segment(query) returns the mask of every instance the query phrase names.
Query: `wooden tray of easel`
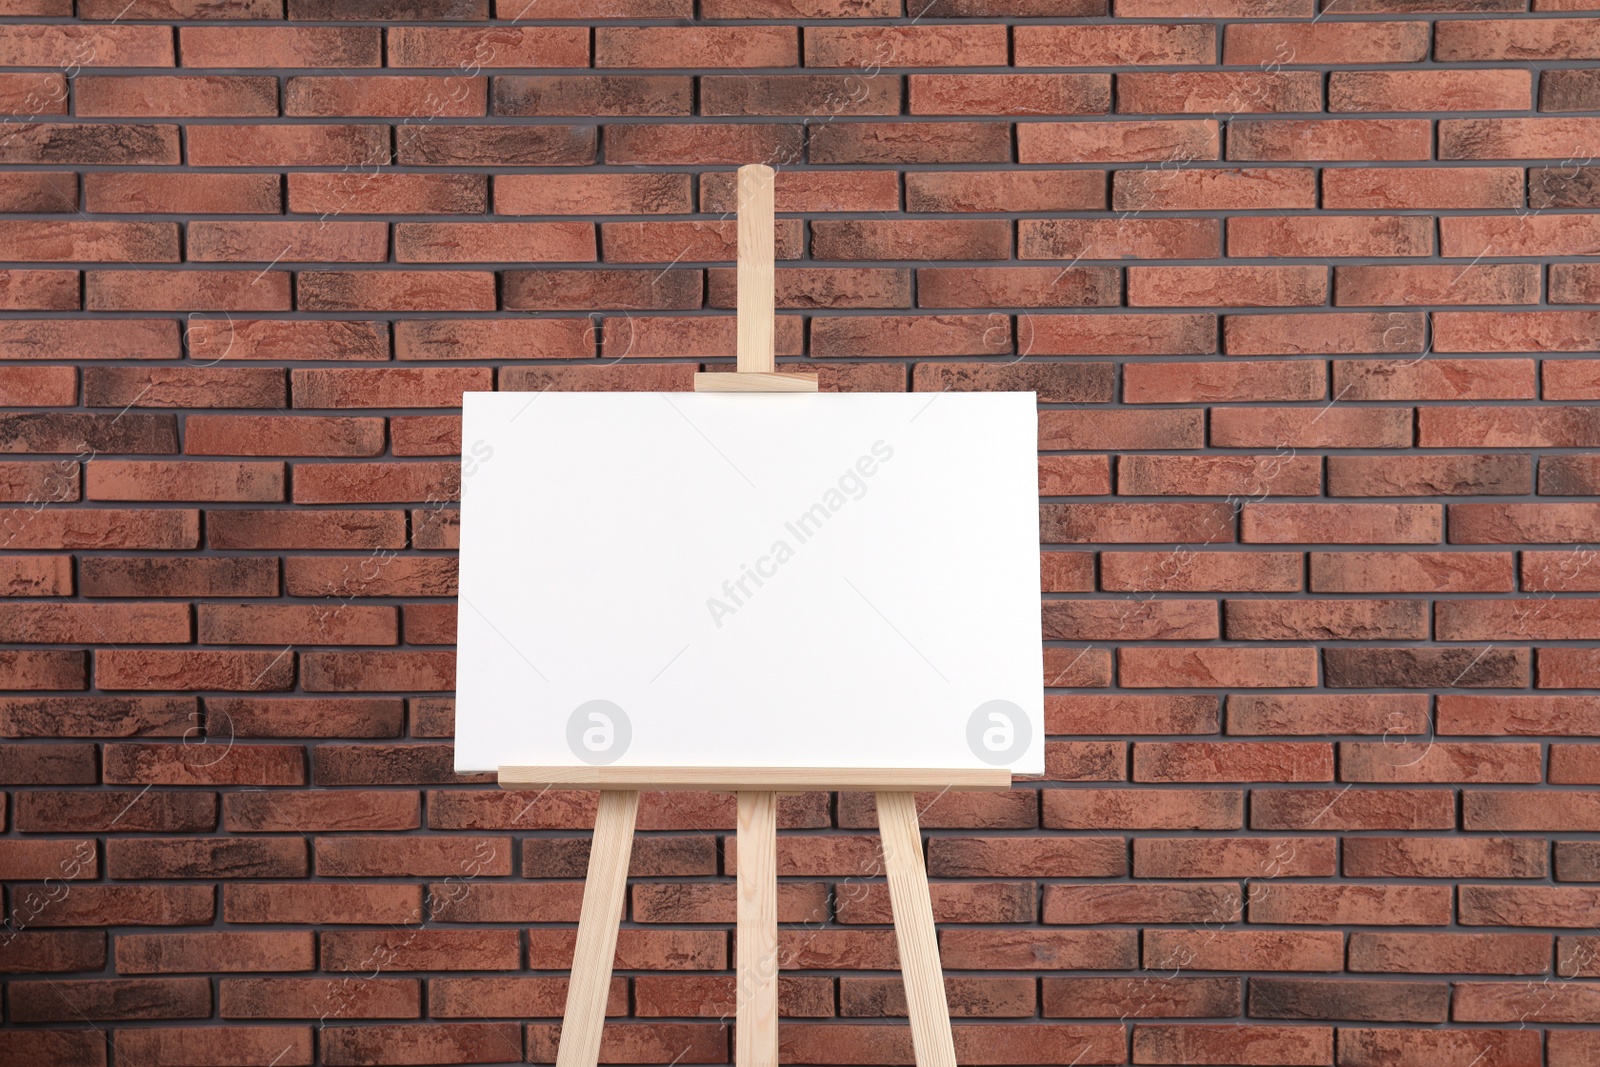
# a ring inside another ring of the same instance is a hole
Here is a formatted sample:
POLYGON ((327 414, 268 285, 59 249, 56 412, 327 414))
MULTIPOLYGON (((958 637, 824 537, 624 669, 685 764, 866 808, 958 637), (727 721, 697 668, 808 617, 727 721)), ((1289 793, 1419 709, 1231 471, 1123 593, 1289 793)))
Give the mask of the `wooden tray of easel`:
MULTIPOLYGON (((737 870, 735 1063, 743 1067, 776 1067, 778 1062, 777 797, 778 793, 844 789, 874 792, 917 1067, 954 1067, 956 1063, 914 795, 917 791, 1007 789, 1012 784, 1009 768, 881 769, 678 767, 500 767, 498 784, 505 789, 579 788, 599 790, 598 808, 557 1059, 557 1067, 593 1067, 597 1065, 641 790, 728 790, 737 793, 737 870)), ((775 362, 774 173, 770 166, 748 165, 738 172, 737 371, 696 373, 693 385, 701 392, 816 392, 815 373, 778 373, 775 362)))

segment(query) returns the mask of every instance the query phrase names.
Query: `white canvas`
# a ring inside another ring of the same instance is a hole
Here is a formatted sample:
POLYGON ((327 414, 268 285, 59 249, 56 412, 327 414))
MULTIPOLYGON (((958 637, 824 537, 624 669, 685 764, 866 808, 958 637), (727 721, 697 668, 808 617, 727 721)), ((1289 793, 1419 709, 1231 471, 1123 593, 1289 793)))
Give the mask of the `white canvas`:
POLYGON ((500 766, 1009 767, 1016 773, 1044 772, 1035 396, 1031 393, 850 394, 542 392, 465 394, 455 755, 457 771, 492 771, 500 766))

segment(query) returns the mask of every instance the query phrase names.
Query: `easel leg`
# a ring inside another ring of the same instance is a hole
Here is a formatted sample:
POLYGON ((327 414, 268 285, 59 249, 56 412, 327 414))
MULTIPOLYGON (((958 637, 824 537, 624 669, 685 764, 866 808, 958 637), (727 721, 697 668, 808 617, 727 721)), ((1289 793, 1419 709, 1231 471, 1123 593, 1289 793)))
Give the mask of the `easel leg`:
POLYGON ((598 810, 557 1057, 557 1067, 593 1067, 597 1063, 624 898, 639 798, 637 790, 604 790, 599 793, 598 810))
POLYGON ((877 792, 876 801, 898 948, 917 1067, 955 1067, 956 1062, 929 890, 924 866, 914 793, 905 792, 877 792))
POLYGON ((737 793, 737 930, 736 945, 737 1005, 735 1039, 735 1064, 739 1067, 776 1067, 778 1060, 776 869, 776 792, 748 791, 737 793))

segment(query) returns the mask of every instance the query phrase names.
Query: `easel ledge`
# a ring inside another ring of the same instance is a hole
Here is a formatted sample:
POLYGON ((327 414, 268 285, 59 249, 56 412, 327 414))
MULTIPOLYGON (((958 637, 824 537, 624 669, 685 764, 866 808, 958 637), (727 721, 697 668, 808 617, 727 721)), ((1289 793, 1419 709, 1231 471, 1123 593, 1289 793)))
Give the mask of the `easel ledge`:
MULTIPOLYGON (((596 821, 557 1056, 557 1067, 595 1067, 598 1061, 641 790, 730 790, 737 794, 736 1010, 733 1053, 737 1067, 778 1067, 777 795, 781 792, 852 789, 873 790, 917 1067, 955 1067, 955 1056, 915 801, 917 791, 1007 789, 1012 784, 1009 768, 962 768, 594 767, 505 766, 499 769, 499 784, 505 789, 582 788, 599 790, 596 821)), ((696 392, 817 392, 816 373, 777 371, 775 362, 774 171, 762 164, 739 169, 736 372, 697 372, 694 382, 696 392)))
POLYGON ((878 768, 672 767, 564 767, 504 766, 499 769, 499 783, 502 789, 576 788, 581 789, 659 791, 755 791, 800 792, 817 790, 922 791, 949 789, 972 790, 1006 790, 1012 786, 1011 772, 1004 767, 973 769, 878 768))

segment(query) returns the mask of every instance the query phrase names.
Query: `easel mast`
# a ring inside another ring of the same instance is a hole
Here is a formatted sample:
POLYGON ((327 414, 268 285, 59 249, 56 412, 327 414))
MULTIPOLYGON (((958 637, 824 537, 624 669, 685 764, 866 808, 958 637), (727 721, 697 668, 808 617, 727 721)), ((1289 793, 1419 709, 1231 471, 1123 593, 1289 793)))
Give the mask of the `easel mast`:
MULTIPOLYGON (((598 788, 598 809, 556 1067, 596 1067, 598 1059, 641 790, 725 790, 737 793, 737 882, 735 1063, 740 1067, 778 1067, 777 794, 818 789, 874 790, 917 1067, 955 1067, 955 1056, 915 803, 916 790, 1010 788, 1008 769, 601 767, 500 767, 501 788, 598 788)), ((815 373, 777 373, 775 360, 774 173, 770 166, 748 165, 738 172, 737 372, 697 372, 694 389, 701 392, 816 392, 815 373)))

